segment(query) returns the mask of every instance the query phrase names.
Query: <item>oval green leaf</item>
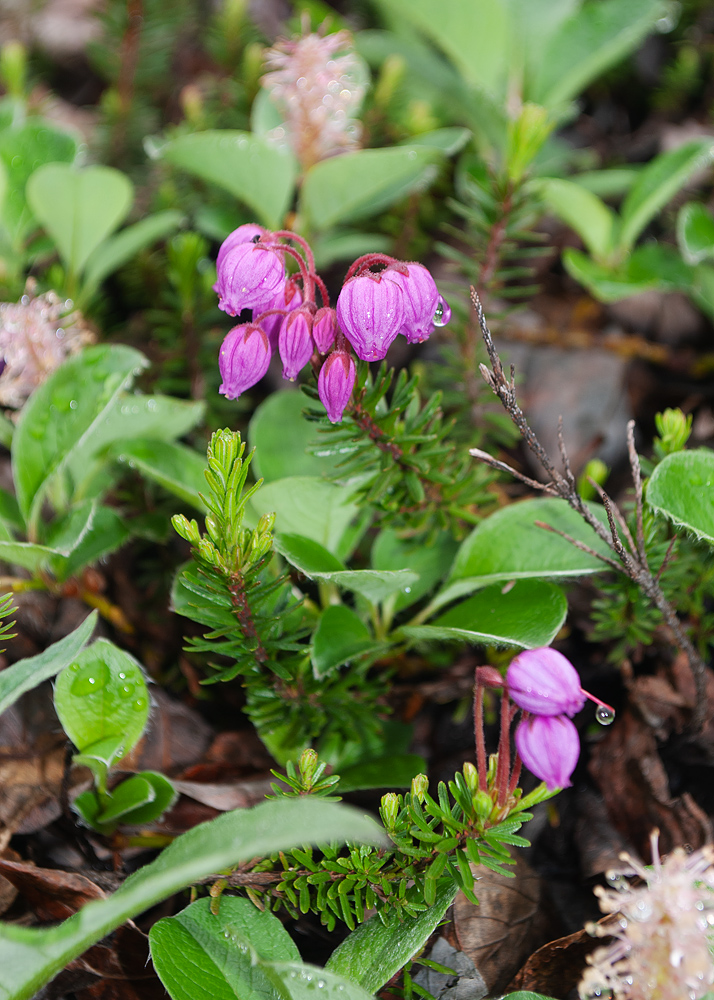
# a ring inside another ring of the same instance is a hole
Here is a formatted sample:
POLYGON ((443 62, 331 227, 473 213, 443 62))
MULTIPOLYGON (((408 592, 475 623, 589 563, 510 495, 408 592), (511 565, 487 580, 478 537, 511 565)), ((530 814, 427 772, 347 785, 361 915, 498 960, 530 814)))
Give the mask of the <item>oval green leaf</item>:
POLYGON ((181 136, 167 143, 157 153, 162 159, 203 179, 218 185, 241 201, 255 212, 260 222, 271 229, 279 229, 292 201, 296 176, 296 164, 292 155, 271 145, 263 139, 250 133, 233 130, 207 130, 181 136))
POLYGON ((75 275, 81 274, 91 255, 125 218, 133 202, 133 185, 125 174, 111 167, 94 165, 78 170, 65 163, 49 163, 41 167, 32 174, 27 183, 27 199, 36 217, 53 240, 68 271, 75 275))
POLYGON ((428 625, 406 626, 399 630, 412 640, 458 641, 484 645, 515 646, 521 648, 535 648, 549 644, 563 625, 567 612, 567 602, 561 589, 554 584, 533 580, 520 580, 511 585, 493 585, 479 591, 469 599, 455 606, 428 625))
POLYGON ((312 640, 312 651, 311 658, 315 677, 322 677, 357 656, 369 650, 382 648, 382 644, 375 643, 367 627, 354 611, 344 605, 330 605, 323 611, 312 640))
POLYGON ((692 532, 698 539, 702 539, 714 545, 714 452, 707 449, 675 452, 665 457, 655 469, 647 485, 646 499, 649 506, 678 526, 692 532))
POLYGON ((58 677, 55 688, 55 706, 64 730, 80 752, 90 749, 93 745, 110 737, 121 737, 124 753, 128 753, 141 736, 148 717, 149 707, 148 692, 141 668, 135 659, 106 639, 99 639, 81 653, 58 677))

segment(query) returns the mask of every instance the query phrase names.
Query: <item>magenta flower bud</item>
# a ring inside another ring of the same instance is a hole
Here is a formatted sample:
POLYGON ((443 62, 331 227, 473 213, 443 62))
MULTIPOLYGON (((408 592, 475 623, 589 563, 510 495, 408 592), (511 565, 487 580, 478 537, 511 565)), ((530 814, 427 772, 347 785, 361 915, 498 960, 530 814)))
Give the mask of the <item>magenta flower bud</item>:
POLYGON ((514 737, 516 748, 525 766, 537 777, 544 781, 549 789, 563 788, 571 785, 571 776, 577 763, 580 749, 578 733, 574 724, 565 715, 546 716, 538 715, 522 720, 516 728, 514 737))
POLYGON ((318 309, 314 316, 313 323, 312 334, 316 347, 321 354, 325 354, 329 351, 333 344, 335 339, 337 327, 337 320, 335 310, 328 307, 323 307, 318 309))
POLYGON ((344 410, 348 403, 354 387, 356 376, 356 365, 351 355, 346 351, 337 351, 331 353, 323 364, 318 377, 318 389, 319 397, 326 409, 329 420, 333 423, 341 423, 344 410))
MULTIPOLYGON (((292 279, 288 278, 273 301, 261 311, 272 309, 286 309, 288 314, 297 309, 303 302, 301 291, 292 279)), ((288 315, 275 314, 262 319, 254 311, 254 316, 268 337, 272 351, 278 350, 280 332, 288 315)))
POLYGON ((279 337, 279 349, 280 357, 283 363, 283 378, 293 382, 313 354, 314 346, 311 334, 312 316, 308 309, 301 307, 287 316, 280 330, 279 337))
POLYGON ((581 710, 586 700, 586 695, 582 692, 578 673, 569 661, 560 653, 548 646, 524 651, 514 658, 507 671, 506 682, 509 694, 514 703, 523 709, 536 715, 551 716, 566 714, 571 717, 581 710))
POLYGON ((285 280, 284 262, 280 253, 262 242, 241 242, 233 245, 226 251, 217 270, 217 281, 214 288, 219 296, 219 308, 231 315, 236 315, 246 308, 266 310, 279 293, 285 280))
POLYGON ((222 344, 219 354, 219 369, 223 381, 218 391, 230 399, 236 399, 243 392, 257 383, 266 373, 270 363, 271 353, 267 337, 260 327, 253 324, 242 324, 229 331, 222 344))
POLYGON ((262 238, 270 235, 263 227, 253 223, 249 223, 241 226, 231 232, 221 245, 218 252, 216 264, 217 269, 221 268, 226 254, 233 248, 241 244, 253 242, 257 238, 262 238))
POLYGON ((351 278, 344 284, 337 301, 336 311, 339 324, 358 356, 365 361, 382 360, 402 327, 405 315, 404 298, 401 286, 393 279, 393 271, 385 271, 378 274, 371 272, 351 278))
POLYGON ((428 339, 434 328, 434 319, 439 299, 439 291, 428 269, 419 263, 406 263, 408 272, 406 275, 395 268, 389 270, 390 277, 401 286, 404 294, 405 314, 404 323, 400 331, 406 338, 409 343, 419 343, 428 339))

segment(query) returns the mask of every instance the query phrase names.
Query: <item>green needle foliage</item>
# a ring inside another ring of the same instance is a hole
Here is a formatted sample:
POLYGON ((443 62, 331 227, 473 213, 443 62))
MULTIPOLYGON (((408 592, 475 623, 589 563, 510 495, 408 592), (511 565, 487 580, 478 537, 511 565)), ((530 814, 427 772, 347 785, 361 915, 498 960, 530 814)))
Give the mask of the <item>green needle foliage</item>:
POLYGON ((347 456, 340 466, 340 478, 361 476, 360 503, 374 508, 382 523, 398 529, 406 536, 435 535, 446 528, 457 537, 463 536, 467 528, 481 520, 479 509, 493 502, 486 489, 493 476, 472 461, 466 450, 453 440, 454 419, 445 418, 441 405, 441 392, 435 392, 423 405, 418 390, 418 375, 410 378, 404 369, 397 374, 383 363, 373 378, 366 363, 361 363, 353 402, 341 424, 324 430, 325 442, 319 446, 320 453, 331 452, 347 456))
POLYGON ((310 659, 310 648, 304 640, 315 624, 309 602, 295 597, 289 578, 277 571, 273 550, 273 513, 261 516, 254 530, 244 524, 247 504, 263 482, 246 487, 251 455, 244 458, 245 445, 238 434, 225 429, 214 434, 208 448, 208 457, 205 532, 201 534, 197 522, 178 514, 172 519, 175 530, 192 545, 192 561, 180 572, 174 587, 173 599, 176 610, 211 630, 199 638, 188 639, 188 651, 220 657, 209 662, 216 673, 204 683, 230 680, 241 674, 246 691, 247 712, 261 735, 273 749, 276 741, 293 746, 306 745, 314 739, 366 740, 381 727, 376 705, 384 683, 366 680, 367 666, 363 664, 337 672, 326 678, 315 678, 310 659))
MULTIPOLYGON (((543 784, 524 798, 518 788, 501 804, 495 786, 497 755, 491 757, 486 790, 480 790, 476 768, 468 762, 450 783, 439 782, 436 799, 430 795, 428 778, 421 773, 413 779, 411 791, 405 795, 389 793, 381 798, 380 815, 392 844, 389 848, 321 844, 318 850, 309 847, 283 852, 259 861, 249 873, 244 870, 223 880, 219 888, 241 886, 260 908, 284 909, 294 917, 306 912, 316 912, 331 931, 339 919, 352 929, 365 919, 365 910, 375 909, 385 924, 418 915, 434 903, 439 889, 448 884, 458 886, 475 904, 473 866, 482 865, 502 874, 511 874, 504 866, 512 862, 507 846, 527 846, 529 842, 516 834, 522 823, 531 818, 528 808, 551 796, 543 784)), ((287 777, 273 771, 286 787, 273 784, 275 798, 311 795, 332 799, 340 784, 337 775, 324 777, 325 766, 311 748, 303 753, 297 767, 289 763, 287 777)))

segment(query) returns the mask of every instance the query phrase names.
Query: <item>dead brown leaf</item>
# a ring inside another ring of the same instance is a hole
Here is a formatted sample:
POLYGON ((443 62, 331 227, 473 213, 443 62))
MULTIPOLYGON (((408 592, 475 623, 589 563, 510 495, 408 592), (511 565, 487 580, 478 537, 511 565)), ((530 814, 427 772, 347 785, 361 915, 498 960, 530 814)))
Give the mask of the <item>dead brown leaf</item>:
POLYGON ((687 845, 695 850, 712 839, 712 826, 707 816, 687 793, 675 797, 671 795, 666 772, 658 753, 654 733, 631 709, 625 709, 592 750, 588 769, 599 788, 614 827, 635 847, 642 857, 648 858, 650 832, 655 826, 661 830, 660 844, 663 853, 669 853, 674 847, 687 845))
POLYGON ((480 866, 476 871, 478 880, 474 890, 480 905, 475 907, 460 893, 454 904, 454 926, 459 947, 473 962, 492 993, 500 993, 529 954, 548 937, 544 925, 548 921, 541 906, 542 892, 541 878, 516 854, 516 864, 510 867, 516 878, 507 878, 480 866))
POLYGON ((603 944, 603 939, 594 938, 585 931, 581 930, 547 943, 533 953, 507 987, 508 992, 520 990, 531 991, 548 996, 565 996, 576 988, 586 966, 586 956, 603 944))
POLYGON ((200 803, 220 811, 225 811, 241 808, 249 808, 263 801, 266 795, 271 793, 271 780, 266 778, 222 784, 218 783, 205 783, 193 781, 174 780, 173 784, 177 791, 200 803))
POLYGON ((62 920, 72 915, 89 901, 106 898, 105 892, 87 877, 76 873, 64 872, 60 870, 39 868, 31 864, 0 859, 0 874, 18 890, 32 907, 39 921, 44 922, 62 920))

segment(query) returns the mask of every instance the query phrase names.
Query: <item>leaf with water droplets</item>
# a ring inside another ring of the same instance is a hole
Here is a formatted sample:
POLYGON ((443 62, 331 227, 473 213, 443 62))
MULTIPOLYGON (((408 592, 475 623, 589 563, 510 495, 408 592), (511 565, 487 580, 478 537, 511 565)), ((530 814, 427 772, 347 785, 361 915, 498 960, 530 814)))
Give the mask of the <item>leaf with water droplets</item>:
POLYGON ((225 896, 220 901, 218 914, 211 914, 209 898, 199 899, 174 917, 163 918, 152 927, 150 934, 151 953, 155 969, 173 1000, 234 1000, 238 996, 243 1000, 279 1000, 279 996, 262 969, 252 964, 252 953, 245 942, 249 941, 256 956, 267 961, 300 961, 297 948, 279 920, 269 911, 259 911, 249 900, 225 896))
POLYGON ((62 671, 57 680, 55 690, 55 705, 63 729, 81 753, 110 738, 121 739, 123 754, 128 753, 141 736, 148 717, 149 705, 148 692, 141 668, 135 659, 106 639, 99 639, 91 646, 81 652, 71 664, 62 671))

